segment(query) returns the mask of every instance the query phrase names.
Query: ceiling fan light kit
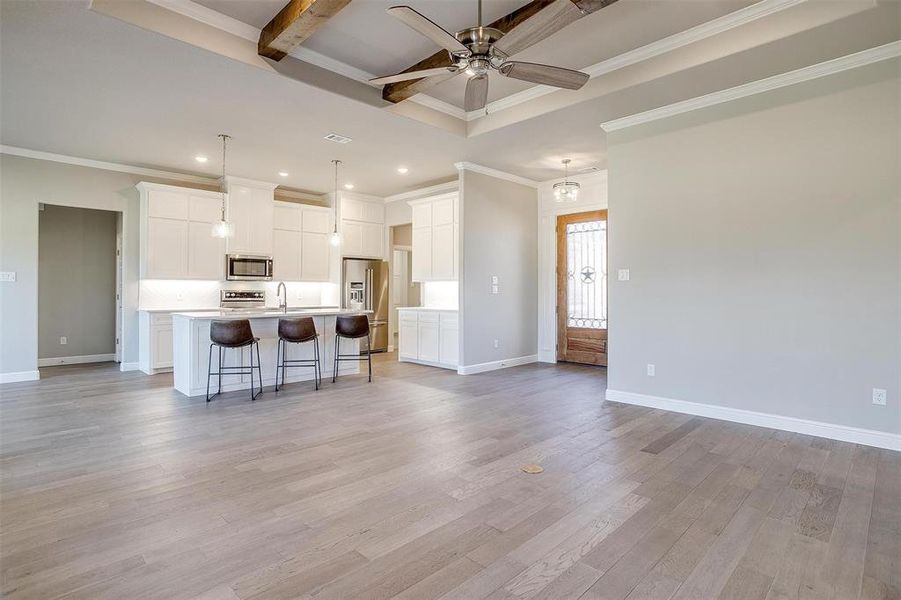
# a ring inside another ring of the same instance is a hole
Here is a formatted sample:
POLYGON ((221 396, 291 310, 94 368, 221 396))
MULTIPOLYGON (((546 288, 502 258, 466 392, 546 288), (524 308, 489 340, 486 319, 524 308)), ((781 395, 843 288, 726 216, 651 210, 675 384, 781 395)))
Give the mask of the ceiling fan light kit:
POLYGON ((510 56, 526 48, 578 17, 580 11, 568 0, 560 6, 569 5, 570 10, 555 9, 540 12, 541 17, 521 23, 506 34, 498 29, 482 26, 482 1, 478 0, 478 26, 467 28, 452 34, 409 6, 396 6, 386 9, 389 14, 448 51, 452 65, 407 72, 371 79, 371 83, 380 85, 441 75, 465 73, 468 77, 464 98, 464 109, 468 112, 484 109, 488 98, 488 73, 493 70, 504 76, 533 83, 573 90, 581 88, 589 79, 589 74, 567 68, 509 60, 510 56))

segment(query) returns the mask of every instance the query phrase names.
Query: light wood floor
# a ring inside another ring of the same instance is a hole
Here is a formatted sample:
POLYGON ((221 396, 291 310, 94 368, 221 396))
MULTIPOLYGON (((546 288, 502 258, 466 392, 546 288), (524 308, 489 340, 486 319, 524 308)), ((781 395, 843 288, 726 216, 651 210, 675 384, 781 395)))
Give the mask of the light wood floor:
POLYGON ((171 390, 171 376, 120 373, 108 365, 43 368, 41 381, 2 387, 2 526, 2 590, 5 598, 175 599, 296 598, 317 599, 666 599, 900 598, 901 588, 901 454, 759 428, 604 402, 605 371, 592 367, 533 365, 473 376, 396 362, 384 355, 377 360, 374 383, 351 376, 314 393, 309 384, 296 384, 277 394, 268 390, 253 404, 244 393, 228 394, 207 406, 201 398, 187 399, 171 390), (519 469, 527 463, 541 463, 545 473, 530 476, 519 469))

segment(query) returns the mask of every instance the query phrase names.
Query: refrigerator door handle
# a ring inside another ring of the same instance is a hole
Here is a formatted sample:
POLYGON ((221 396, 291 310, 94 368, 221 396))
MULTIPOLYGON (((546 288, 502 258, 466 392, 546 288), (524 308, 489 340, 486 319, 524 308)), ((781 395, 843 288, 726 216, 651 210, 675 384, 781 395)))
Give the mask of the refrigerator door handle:
POLYGON ((373 294, 373 269, 370 268, 366 270, 365 309, 368 310, 372 310, 373 294))

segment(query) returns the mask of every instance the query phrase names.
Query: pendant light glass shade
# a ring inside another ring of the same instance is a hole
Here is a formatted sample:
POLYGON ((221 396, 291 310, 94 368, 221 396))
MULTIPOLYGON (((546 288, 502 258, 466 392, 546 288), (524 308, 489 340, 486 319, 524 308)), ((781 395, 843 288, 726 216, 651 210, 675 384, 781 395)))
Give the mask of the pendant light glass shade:
POLYGON ((333 199, 334 207, 334 226, 333 231, 330 235, 329 240, 330 245, 334 247, 340 246, 342 242, 342 237, 337 228, 337 214, 338 192, 338 166, 342 161, 335 159, 331 161, 334 165, 334 195, 333 199))
POLYGON ((568 181, 568 164, 571 162, 569 158, 562 161, 565 172, 563 181, 554 184, 553 189, 554 197, 556 202, 561 202, 577 201, 580 189, 580 185, 578 182, 568 181))
POLYGON ((225 179, 226 173, 226 149, 227 141, 231 137, 225 134, 219 134, 218 137, 222 139, 222 168, 220 220, 213 224, 211 233, 214 238, 227 238, 233 236, 234 232, 234 228, 227 218, 227 208, 226 183, 225 179))

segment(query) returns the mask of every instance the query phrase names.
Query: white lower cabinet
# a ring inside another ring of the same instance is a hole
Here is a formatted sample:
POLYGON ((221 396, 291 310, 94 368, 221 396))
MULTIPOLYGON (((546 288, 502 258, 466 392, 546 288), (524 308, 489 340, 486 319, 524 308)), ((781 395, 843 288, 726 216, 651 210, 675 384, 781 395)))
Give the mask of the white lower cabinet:
POLYGON ((139 319, 140 326, 139 367, 144 372, 150 374, 172 370, 173 364, 173 329, 171 312, 151 312, 141 311, 139 319))
POLYGON ((433 366, 454 369, 458 367, 459 345, 459 323, 457 311, 411 308, 399 309, 399 340, 398 357, 400 361, 416 362, 433 366))

